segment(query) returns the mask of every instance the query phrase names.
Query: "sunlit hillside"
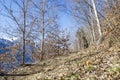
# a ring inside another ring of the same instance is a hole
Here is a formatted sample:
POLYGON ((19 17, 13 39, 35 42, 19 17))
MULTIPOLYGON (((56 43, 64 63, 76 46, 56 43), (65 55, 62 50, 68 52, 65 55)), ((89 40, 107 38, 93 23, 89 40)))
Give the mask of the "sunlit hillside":
POLYGON ((0 0, 0 80, 120 80, 120 13, 120 0, 0 0))

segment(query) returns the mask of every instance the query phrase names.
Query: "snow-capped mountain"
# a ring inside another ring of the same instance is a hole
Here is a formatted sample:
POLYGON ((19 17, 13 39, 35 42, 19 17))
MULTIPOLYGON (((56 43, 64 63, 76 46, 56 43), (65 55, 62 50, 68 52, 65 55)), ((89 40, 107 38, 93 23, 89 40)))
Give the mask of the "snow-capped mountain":
POLYGON ((10 50, 5 50, 5 48, 12 46, 14 43, 8 40, 1 38, 0 39, 0 54, 4 53, 10 50))
MULTIPOLYGON (((18 65, 22 63, 22 45, 19 44, 18 43, 18 40, 12 41, 1 38, 0 39, 0 55, 5 54, 7 53, 5 52, 9 52, 10 53, 5 56, 6 58, 10 58, 14 57, 15 58, 11 61, 8 61, 10 62, 6 64, 6 61, 4 65, 4 62, 0 62, 0 67, 2 67, 6 70, 10 70, 11 69, 15 66, 20 66, 18 65), (16 51, 14 52, 11 50, 15 48, 14 47, 17 43, 18 45, 17 48, 18 47, 16 51)), ((36 48, 35 47, 28 44, 26 46, 25 61, 25 63, 31 63, 35 61, 31 58, 32 51, 36 48)))

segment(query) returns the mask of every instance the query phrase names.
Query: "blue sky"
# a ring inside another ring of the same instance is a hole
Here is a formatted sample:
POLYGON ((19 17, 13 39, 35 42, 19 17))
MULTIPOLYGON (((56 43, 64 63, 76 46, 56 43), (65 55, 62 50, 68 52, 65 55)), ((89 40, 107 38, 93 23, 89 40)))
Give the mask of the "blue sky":
MULTIPOLYGON (((76 23, 72 16, 71 16, 66 13, 65 13, 64 9, 63 11, 59 11, 59 21, 58 19, 59 25, 64 29, 68 31, 66 32, 70 32, 71 36, 73 33, 74 35, 77 29, 76 23)), ((9 20, 11 19, 9 19, 4 16, 0 15, 0 39, 2 37, 3 38, 7 38, 5 39, 9 38, 7 39, 12 38, 4 32, 7 30, 12 28, 8 25, 10 24, 14 24, 13 23, 12 21, 9 20)), ((69 5, 69 0, 60 0, 61 3, 65 3, 68 7, 69 5)), ((0 9, 1 11, 3 10, 1 9, 0 9)), ((0 6, 2 9, 1 5, 0 6)), ((9 1, 11 0, 7 0, 9 1)), ((9 3, 8 1, 7 3, 9 3)), ((15 7, 14 5, 13 7, 15 7)))

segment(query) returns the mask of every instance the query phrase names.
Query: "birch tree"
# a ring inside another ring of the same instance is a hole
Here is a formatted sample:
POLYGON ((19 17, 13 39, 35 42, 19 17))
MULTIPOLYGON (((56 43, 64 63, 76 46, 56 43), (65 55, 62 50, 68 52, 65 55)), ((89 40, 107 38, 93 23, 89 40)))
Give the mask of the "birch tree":
POLYGON ((92 3, 95 16, 98 28, 99 36, 99 42, 97 43, 101 43, 102 34, 101 29, 100 22, 98 16, 97 9, 96 11, 96 6, 94 0, 92 0, 92 3))
POLYGON ((87 32, 87 37, 86 35, 87 39, 91 45, 95 44, 96 40, 96 36, 95 31, 96 31, 94 25, 95 20, 94 22, 93 8, 92 10, 91 5, 90 7, 88 3, 90 3, 86 0, 73 0, 72 11, 70 11, 70 14, 75 18, 78 23, 78 25, 81 24, 83 25, 80 25, 85 27, 87 31, 84 32, 87 32))

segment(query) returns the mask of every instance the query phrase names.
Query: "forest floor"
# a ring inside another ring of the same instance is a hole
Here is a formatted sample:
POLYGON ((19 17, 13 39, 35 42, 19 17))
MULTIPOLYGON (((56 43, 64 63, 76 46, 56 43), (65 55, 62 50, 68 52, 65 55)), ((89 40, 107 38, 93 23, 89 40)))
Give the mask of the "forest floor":
POLYGON ((87 49, 81 51, 77 53, 73 53, 63 56, 57 57, 53 59, 46 60, 41 62, 37 62, 34 64, 27 66, 21 67, 17 69, 16 69, 9 73, 9 74, 13 74, 15 75, 13 76, 5 76, 0 78, 0 80, 35 80, 119 80, 120 78, 120 45, 118 44, 116 44, 109 48, 105 47, 103 46, 105 45, 93 46, 87 49), (17 73, 17 76, 14 76, 16 75, 17 73), (22 75, 19 75, 20 74, 22 75))

